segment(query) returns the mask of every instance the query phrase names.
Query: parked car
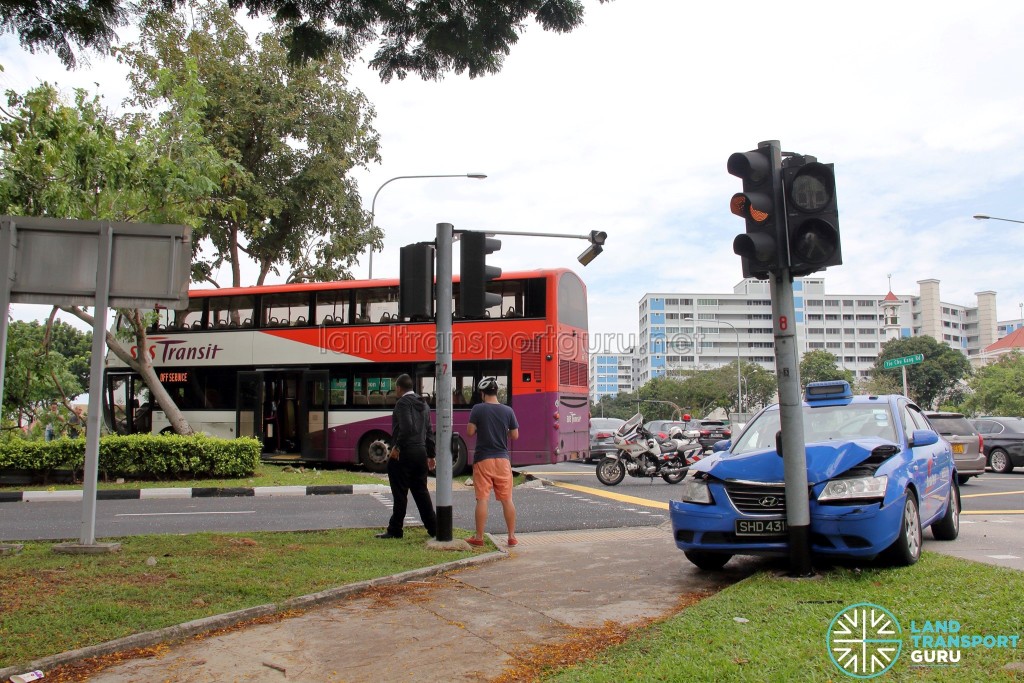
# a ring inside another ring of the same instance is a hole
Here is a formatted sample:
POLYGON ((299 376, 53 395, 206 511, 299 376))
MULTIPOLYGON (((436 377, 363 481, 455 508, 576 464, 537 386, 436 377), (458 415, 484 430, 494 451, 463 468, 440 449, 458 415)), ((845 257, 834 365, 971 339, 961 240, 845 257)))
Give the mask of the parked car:
POLYGON ((984 450, 988 464, 994 472, 1003 473, 1009 473, 1016 467, 1024 467, 1024 418, 1014 417, 989 417, 985 416, 971 421, 984 439, 984 450))
POLYGON ((652 434, 657 438, 663 440, 669 438, 673 429, 677 427, 685 432, 695 429, 696 424, 694 421, 686 420, 681 421, 675 420, 652 420, 644 424, 643 428, 652 434))
POLYGON ((986 464, 986 456, 984 450, 984 440, 975 427, 963 414, 952 412, 926 412, 927 419, 937 433, 951 444, 959 484, 963 486, 972 476, 978 476, 984 473, 986 464))
POLYGON ((591 417, 590 422, 590 449, 588 462, 595 462, 616 451, 613 439, 615 431, 626 422, 618 418, 599 418, 591 417))
POLYGON ((728 422, 721 420, 706 419, 700 420, 698 429, 700 433, 698 440, 705 450, 711 449, 717 442, 731 438, 732 432, 728 422))
MULTIPOLYGON (((932 430, 921 410, 903 395, 854 396, 847 381, 808 383, 803 405, 810 521, 809 538, 812 554, 869 558, 884 554, 894 564, 910 565, 920 558, 923 528, 930 526, 937 540, 955 540, 959 530, 960 498, 951 446, 932 430)), ((778 405, 765 409, 749 422, 736 442, 691 465, 678 490, 679 499, 670 502, 670 514, 675 543, 692 563, 705 570, 720 569, 734 555, 789 555, 784 461, 776 449, 776 436, 780 431, 780 413, 778 405)))

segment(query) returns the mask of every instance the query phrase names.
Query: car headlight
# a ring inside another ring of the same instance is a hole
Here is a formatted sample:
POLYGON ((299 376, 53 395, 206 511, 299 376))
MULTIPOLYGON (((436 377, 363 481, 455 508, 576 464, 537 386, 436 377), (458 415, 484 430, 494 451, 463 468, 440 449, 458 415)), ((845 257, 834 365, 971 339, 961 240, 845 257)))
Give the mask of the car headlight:
POLYGON ((862 499, 884 498, 887 482, 887 476, 834 479, 829 481, 817 499, 821 502, 830 501, 862 499))
POLYGON ((679 496, 682 502, 702 504, 712 504, 712 497, 708 486, 705 480, 697 478, 689 473, 683 480, 680 485, 679 496))

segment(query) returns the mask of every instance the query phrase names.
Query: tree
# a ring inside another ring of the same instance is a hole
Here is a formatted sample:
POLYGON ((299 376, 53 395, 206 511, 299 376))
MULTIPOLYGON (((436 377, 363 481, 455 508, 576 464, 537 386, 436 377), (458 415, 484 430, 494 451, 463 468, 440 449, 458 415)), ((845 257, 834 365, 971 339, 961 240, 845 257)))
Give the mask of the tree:
POLYGON ((351 171, 378 159, 378 135, 369 125, 374 110, 360 91, 347 89, 347 64, 338 53, 328 53, 322 61, 290 66, 279 32, 258 36, 256 48, 225 6, 206 1, 192 6, 189 15, 151 13, 142 24, 139 42, 115 52, 132 67, 133 103, 149 110, 179 112, 193 106, 184 87, 190 75, 183 65, 196 59, 198 80, 207 94, 199 124, 221 156, 237 162, 239 171, 225 178, 216 194, 221 210, 205 217, 198 236, 208 238, 213 247, 205 261, 193 261, 197 278, 208 278, 226 262, 231 268, 233 286, 242 286, 241 263, 248 256, 259 265, 258 285, 283 265, 288 281, 306 280, 325 281, 351 278, 350 268, 370 245, 380 246, 381 232, 371 227, 351 171))
MULTIPOLYGON (((421 0, 417 2, 382 2, 367 0, 327 0, 300 2, 289 0, 228 0, 227 5, 232 11, 244 8, 250 16, 268 16, 287 29, 283 35, 292 62, 320 59, 332 51, 351 59, 365 46, 381 37, 381 42, 370 64, 385 82, 414 73, 425 79, 438 79, 450 71, 459 74, 467 71, 471 78, 499 72, 505 58, 531 19, 546 30, 567 33, 581 24, 585 13, 582 0, 497 0, 455 3, 448 0, 421 0)), ((0 0, 0 21, 4 30, 18 34, 22 45, 31 51, 52 49, 69 69, 76 64, 74 48, 103 51, 110 46, 117 28, 158 8, 178 8, 188 0, 152 0, 129 4, 123 0, 88 0, 84 2, 54 2, 50 0, 0 0)))
POLYGON ((980 368, 968 382, 971 392, 963 404, 963 410, 969 414, 1008 415, 1013 416, 1024 415, 1024 357, 1018 351, 1001 357, 995 362, 980 368))
POLYGON ((838 358, 830 352, 823 350, 813 350, 804 354, 801 360, 799 370, 801 380, 805 387, 808 383, 815 382, 837 380, 845 380, 852 384, 855 380, 853 371, 843 369, 838 367, 838 358))
POLYGON ((8 326, 3 404, 3 417, 23 426, 42 416, 48 406, 56 402, 63 403, 70 411, 70 400, 83 392, 88 385, 88 351, 91 335, 58 320, 47 333, 48 326, 37 322, 12 321, 8 326), (73 368, 82 358, 77 351, 85 345, 86 372, 84 377, 78 375, 73 368), (73 355, 64 355, 69 349, 73 355))
MULTIPOLYGON (((0 214, 196 225, 213 204, 213 191, 234 165, 224 162, 203 136, 197 117, 205 102, 196 78, 194 61, 183 65, 193 76, 180 82, 181 98, 191 100, 192 106, 151 118, 139 113, 115 117, 101 105, 98 97, 89 98, 85 90, 76 90, 73 105, 63 101, 54 87, 45 83, 21 95, 8 91, 9 118, 0 122, 0 214)), ((107 346, 141 376, 178 433, 191 433, 189 425, 157 378, 147 353, 134 358, 121 340, 108 331, 107 346)), ((136 348, 148 348, 145 317, 137 310, 122 310, 123 319, 129 323, 128 335, 136 348)), ((93 316, 77 306, 64 309, 92 325, 93 316)))
POLYGON ((778 392, 778 384, 776 375, 759 364, 745 361, 742 366, 742 376, 744 380, 744 407, 747 413, 752 413, 764 406, 774 402, 778 392))
POLYGON ((960 382, 971 373, 969 363, 965 355, 929 336, 918 336, 891 340, 883 344, 872 373, 891 377, 901 383, 901 368, 884 369, 884 361, 900 357, 923 354, 925 360, 921 363, 906 367, 909 397, 927 410, 949 400, 956 403, 957 393, 961 391, 960 382))

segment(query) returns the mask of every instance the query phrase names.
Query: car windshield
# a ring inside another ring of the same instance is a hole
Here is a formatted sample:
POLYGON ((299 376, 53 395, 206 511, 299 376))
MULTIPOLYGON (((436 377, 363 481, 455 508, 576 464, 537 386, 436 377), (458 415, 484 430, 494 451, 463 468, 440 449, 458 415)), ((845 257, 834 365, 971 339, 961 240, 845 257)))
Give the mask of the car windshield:
POLYGON ((623 420, 615 418, 591 418, 590 424, 593 429, 612 430, 616 429, 623 424, 623 420))
MULTIPOLYGON (((807 444, 836 440, 848 440, 866 437, 877 437, 891 441, 897 441, 894 423, 888 406, 876 404, 851 404, 837 406, 803 407, 804 439, 807 444)), ((745 430, 730 452, 736 454, 775 448, 776 436, 780 429, 780 413, 777 409, 763 412, 756 420, 746 426, 745 430)))

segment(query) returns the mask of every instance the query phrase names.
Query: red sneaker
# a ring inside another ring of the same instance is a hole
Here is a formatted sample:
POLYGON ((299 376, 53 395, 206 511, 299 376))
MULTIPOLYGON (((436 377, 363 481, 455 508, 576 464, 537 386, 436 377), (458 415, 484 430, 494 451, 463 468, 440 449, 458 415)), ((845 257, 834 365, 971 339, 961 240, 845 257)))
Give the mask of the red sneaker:
POLYGON ((473 546, 479 547, 483 547, 486 543, 482 540, 474 537, 466 538, 467 543, 473 546))
POLYGON ((518 545, 518 541, 515 537, 511 537, 507 539, 507 545, 511 547, 516 546, 518 545))

